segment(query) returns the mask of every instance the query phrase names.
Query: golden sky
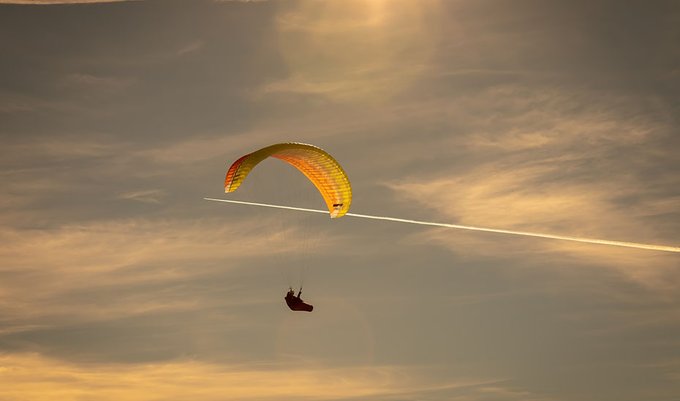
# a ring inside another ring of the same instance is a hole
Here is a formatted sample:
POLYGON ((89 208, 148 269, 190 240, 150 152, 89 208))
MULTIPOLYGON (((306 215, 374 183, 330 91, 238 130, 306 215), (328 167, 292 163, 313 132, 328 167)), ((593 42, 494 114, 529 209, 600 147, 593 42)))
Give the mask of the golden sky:
MULTIPOLYGON (((224 197, 222 183, 229 164, 242 155, 273 143, 292 141, 316 144, 336 157, 353 182, 352 212, 513 230, 677 246, 680 233, 679 37, 680 5, 671 1, 440 1, 436 0, 198 1, 0 1, 0 178, 0 400, 253 400, 662 401, 680 395, 680 260, 677 254, 344 218, 205 202, 202 197, 224 197), (282 299, 288 287, 302 284, 315 312, 304 314, 289 312, 282 299)), ((230 198, 321 209, 324 201, 302 175, 278 161, 264 161, 230 198)))

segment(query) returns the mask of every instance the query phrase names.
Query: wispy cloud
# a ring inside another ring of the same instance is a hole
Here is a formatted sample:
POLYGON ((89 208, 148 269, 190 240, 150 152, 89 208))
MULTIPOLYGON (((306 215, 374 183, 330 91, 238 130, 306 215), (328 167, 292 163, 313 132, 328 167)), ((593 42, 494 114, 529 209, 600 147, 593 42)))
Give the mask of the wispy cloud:
POLYGON ((218 3, 238 2, 247 2, 245 3, 251 2, 255 3, 260 2, 265 2, 270 0, 211 0, 218 3))
MULTIPOLYGON (((673 238, 666 238, 657 231, 650 218, 675 212, 673 202, 644 204, 625 207, 616 204, 616 199, 635 196, 639 187, 619 182, 567 182, 549 178, 561 175, 562 169, 558 163, 513 168, 508 170, 481 167, 455 178, 443 178, 414 182, 389 184, 396 194, 411 203, 416 202, 437 213, 438 219, 454 223, 496 228, 522 230, 596 238, 667 244, 673 245, 673 238)), ((675 256, 652 254, 643 251, 614 249, 594 245, 574 244, 557 241, 534 239, 510 238, 495 234, 456 233, 449 230, 433 230, 422 234, 426 239, 438 241, 458 253, 473 253, 478 256, 488 252, 489 246, 493 245, 496 254, 513 255, 541 254, 547 251, 567 254, 584 262, 620 269, 632 278, 662 286, 669 282, 664 278, 674 263, 675 256)), ((554 256, 545 255, 548 260, 554 256)))
POLYGON ((142 157, 162 165, 167 165, 188 164, 211 159, 218 157, 224 157, 228 155, 237 156, 237 152, 241 152, 246 153, 253 150, 259 144, 264 144, 271 140, 275 140, 278 133, 269 132, 265 130, 253 130, 234 135, 221 137, 208 136, 203 138, 198 137, 167 144, 150 149, 145 149, 138 152, 142 157))
POLYGON ((156 398, 167 400, 181 400, 198 397, 203 400, 275 400, 286 399, 333 400, 362 398, 381 399, 391 399, 417 394, 446 391, 450 395, 465 394, 461 399, 477 399, 486 394, 503 392, 506 400, 539 400, 527 393, 517 393, 503 388, 499 380, 447 379, 428 378, 428 369, 395 366, 351 367, 343 368, 279 366, 242 366, 228 367, 197 361, 190 360, 144 365, 73 365, 34 354, 6 354, 0 358, 0 381, 3 387, 3 396, 9 401, 29 399, 38 401, 52 399, 56 396, 66 401, 96 396, 98 400, 148 400, 150 387, 156 398))
POLYGON ((382 2, 320 2, 299 3, 286 7, 277 20, 282 54, 290 70, 290 77, 264 85, 261 90, 262 94, 299 94, 316 95, 336 101, 380 101, 397 93, 422 73, 425 61, 431 56, 432 48, 429 38, 433 31, 425 22, 425 15, 436 12, 439 3, 432 1, 421 3, 400 2, 398 7, 392 7, 382 2), (404 58, 400 56, 408 51, 410 57, 404 58))
MULTIPOLYGON (((23 230, 6 228, 0 232, 0 237, 5 245, 0 252, 3 263, 0 274, 4 277, 0 286, 0 318, 7 328, 14 325, 24 326, 50 320, 53 316, 69 316, 68 320, 109 319, 139 314, 158 309, 183 309, 205 301, 198 291, 193 302, 174 292, 145 292, 140 287, 163 285, 171 286, 241 267, 246 260, 257 260, 264 251, 269 255, 299 253, 298 245, 304 247, 304 241, 294 240, 300 233, 293 227, 272 226, 265 218, 254 226, 252 222, 165 221, 137 220, 102 222, 62 227, 48 230, 23 230), (83 303, 71 296, 85 290, 127 288, 133 291, 126 298, 103 293, 103 303, 83 303)), ((320 241, 318 251, 324 247, 320 241)))
POLYGON ((177 51, 177 55, 180 56, 187 54, 196 52, 203 48, 205 44, 203 41, 197 41, 199 40, 192 42, 182 47, 177 51))
POLYGON ((14 4, 37 5, 45 5, 68 4, 77 4, 100 3, 109 3, 131 1, 144 1, 142 0, 0 0, 0 4, 14 4))
POLYGON ((145 203, 153 203, 158 204, 166 195, 165 191, 158 189, 153 189, 149 190, 145 190, 125 192, 120 194, 118 198, 137 201, 145 203))
POLYGON ((89 91, 103 91, 109 94, 113 92, 120 91, 127 88, 134 83, 134 79, 130 78, 96 75, 84 73, 73 73, 65 76, 62 84, 65 86, 80 87, 80 89, 85 89, 89 91))

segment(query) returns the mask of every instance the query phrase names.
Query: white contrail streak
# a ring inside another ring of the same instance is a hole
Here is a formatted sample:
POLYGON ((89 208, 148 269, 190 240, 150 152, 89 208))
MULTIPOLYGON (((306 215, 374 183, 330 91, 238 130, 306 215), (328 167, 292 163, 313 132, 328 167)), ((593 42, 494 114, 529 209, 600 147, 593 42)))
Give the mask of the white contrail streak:
MULTIPOLYGON (((441 227, 507 234, 553 239, 572 241, 585 243, 607 245, 632 248, 652 250, 668 252, 680 252, 680 247, 637 243, 577 237, 508 230, 470 226, 444 223, 430 222, 389 217, 368 215, 351 213, 347 213, 346 216, 368 219, 391 221, 412 224, 441 227)), ((204 198, 205 200, 230 203, 299 211, 315 213, 328 214, 328 210, 321 210, 278 205, 242 201, 210 198, 204 198)))

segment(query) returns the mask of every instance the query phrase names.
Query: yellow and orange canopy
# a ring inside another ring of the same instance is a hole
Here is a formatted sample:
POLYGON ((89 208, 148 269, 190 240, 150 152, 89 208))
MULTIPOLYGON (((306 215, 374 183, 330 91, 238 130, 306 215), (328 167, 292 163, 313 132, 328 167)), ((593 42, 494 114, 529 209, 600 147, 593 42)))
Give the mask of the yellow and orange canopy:
POLYGON ((337 161, 329 154, 323 150, 313 145, 298 143, 282 143, 269 146, 243 156, 233 163, 226 174, 225 185, 225 193, 233 192, 238 188, 249 173, 257 164, 270 156, 284 161, 295 167, 305 175, 317 188, 326 202, 331 218, 341 217, 349 211, 352 198, 351 186, 346 173, 337 161))

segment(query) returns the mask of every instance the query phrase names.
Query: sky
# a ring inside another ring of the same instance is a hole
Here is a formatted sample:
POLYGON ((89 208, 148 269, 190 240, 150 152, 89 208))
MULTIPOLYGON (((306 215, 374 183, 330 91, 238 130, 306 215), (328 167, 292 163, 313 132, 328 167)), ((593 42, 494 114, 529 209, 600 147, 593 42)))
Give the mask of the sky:
POLYGON ((680 246, 680 5, 673 1, 490 0, 166 1, 0 1, 0 400, 130 400, 609 401, 675 401, 680 393, 680 256, 674 253, 357 219, 204 201, 209 197, 324 209, 324 201, 302 174, 278 160, 264 160, 234 194, 223 194, 223 180, 229 165, 240 156, 270 144, 291 141, 315 144, 332 154, 345 168, 353 187, 352 213, 673 246, 680 246), (301 286, 313 313, 292 313, 282 300, 287 288, 301 286))

